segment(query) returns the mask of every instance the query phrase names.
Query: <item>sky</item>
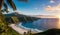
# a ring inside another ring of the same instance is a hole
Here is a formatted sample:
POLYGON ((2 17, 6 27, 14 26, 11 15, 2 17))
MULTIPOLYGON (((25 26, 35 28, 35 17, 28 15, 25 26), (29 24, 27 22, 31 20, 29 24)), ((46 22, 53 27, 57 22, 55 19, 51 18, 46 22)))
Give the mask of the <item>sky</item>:
MULTIPOLYGON (((27 4, 26 2, 19 2, 15 0, 13 0, 17 8, 16 12, 19 12, 20 14, 31 15, 57 15, 58 14, 59 16, 60 12, 60 0, 28 0, 27 4)), ((11 14, 13 12, 11 8, 9 8, 11 14)))

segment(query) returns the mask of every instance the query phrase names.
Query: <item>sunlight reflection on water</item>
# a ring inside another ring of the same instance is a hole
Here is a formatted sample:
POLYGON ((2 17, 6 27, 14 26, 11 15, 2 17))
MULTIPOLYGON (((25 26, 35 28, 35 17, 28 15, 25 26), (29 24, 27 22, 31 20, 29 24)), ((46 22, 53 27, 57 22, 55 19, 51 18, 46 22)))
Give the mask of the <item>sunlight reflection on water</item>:
POLYGON ((32 23, 38 27, 42 27, 46 29, 57 28, 58 28, 59 24, 58 21, 59 23, 59 19, 57 18, 43 18, 39 20, 38 20, 32 23))
POLYGON ((60 15, 57 15, 58 21, 57 28, 60 29, 60 15))

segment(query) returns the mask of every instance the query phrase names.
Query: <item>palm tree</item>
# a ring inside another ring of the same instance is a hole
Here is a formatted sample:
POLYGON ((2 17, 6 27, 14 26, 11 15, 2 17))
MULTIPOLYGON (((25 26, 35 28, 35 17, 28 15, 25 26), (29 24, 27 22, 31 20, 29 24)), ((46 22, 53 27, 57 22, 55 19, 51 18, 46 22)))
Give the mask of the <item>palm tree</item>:
POLYGON ((0 0, 0 10, 1 12, 2 5, 4 0, 0 0))
MULTIPOLYGON (((13 1, 14 0, 0 0, 0 35, 4 33, 6 33, 3 35, 6 35, 8 33, 8 29, 10 31, 7 26, 8 25, 4 23, 6 23, 5 21, 4 14, 3 16, 2 12, 9 12, 8 9, 8 4, 13 10, 13 11, 17 10, 17 9, 13 1), (3 9, 2 10, 2 8, 3 8, 3 9)), ((17 0, 19 1, 23 1, 27 2, 27 0, 17 0)))
MULTIPOLYGON (((13 1, 14 0, 0 0, 0 14, 2 14, 2 12, 9 12, 8 9, 8 4, 13 10, 13 11, 17 10, 17 9, 13 1), (3 9, 1 8, 4 7, 3 9)), ((19 1, 23 1, 27 2, 29 0, 16 0, 19 1)), ((1 18, 0 17, 0 19, 1 19, 1 18)))
MULTIPOLYGON (((14 3, 13 0, 5 0, 5 1, 4 0, 0 0, 0 13, 5 11, 8 12, 8 5, 11 6, 11 7, 13 10, 17 10, 16 7, 14 3), (4 6, 4 9, 2 10, 2 6, 4 6), (6 3, 8 3, 6 4, 6 3), (9 4, 7 5, 7 4, 9 4)), ((27 2, 28 0, 17 0, 17 1, 24 1, 27 2)))

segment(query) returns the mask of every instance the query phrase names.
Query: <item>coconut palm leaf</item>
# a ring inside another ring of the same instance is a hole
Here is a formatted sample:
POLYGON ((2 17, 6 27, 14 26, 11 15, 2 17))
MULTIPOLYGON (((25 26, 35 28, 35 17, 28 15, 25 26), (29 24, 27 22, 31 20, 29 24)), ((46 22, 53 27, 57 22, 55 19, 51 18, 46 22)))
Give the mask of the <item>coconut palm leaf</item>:
POLYGON ((4 12, 4 10, 1 10, 1 12, 4 12))
POLYGON ((4 9, 5 12, 6 10, 7 14, 9 12, 8 9, 4 9))
POLYGON ((3 4, 5 5, 3 5, 5 9, 8 9, 8 7, 6 3, 3 4))
POLYGON ((11 7, 12 8, 14 9, 12 10, 16 10, 16 7, 13 1, 11 0, 6 0, 7 2, 11 7))
POLYGON ((8 14, 9 10, 8 12, 8 7, 6 3, 4 3, 4 12, 5 10, 8 14))
POLYGON ((4 0, 0 0, 0 12, 4 1, 4 0))

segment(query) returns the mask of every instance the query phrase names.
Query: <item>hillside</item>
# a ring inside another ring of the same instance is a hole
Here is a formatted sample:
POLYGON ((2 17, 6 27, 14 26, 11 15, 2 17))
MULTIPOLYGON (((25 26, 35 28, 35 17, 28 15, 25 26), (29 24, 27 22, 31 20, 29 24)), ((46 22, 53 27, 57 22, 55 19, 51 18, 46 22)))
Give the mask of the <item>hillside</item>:
POLYGON ((41 18, 38 18, 34 17, 21 14, 18 14, 16 11, 15 13, 7 14, 4 15, 7 17, 6 20, 9 21, 10 17, 15 16, 19 19, 20 23, 22 21, 33 21, 41 18))

